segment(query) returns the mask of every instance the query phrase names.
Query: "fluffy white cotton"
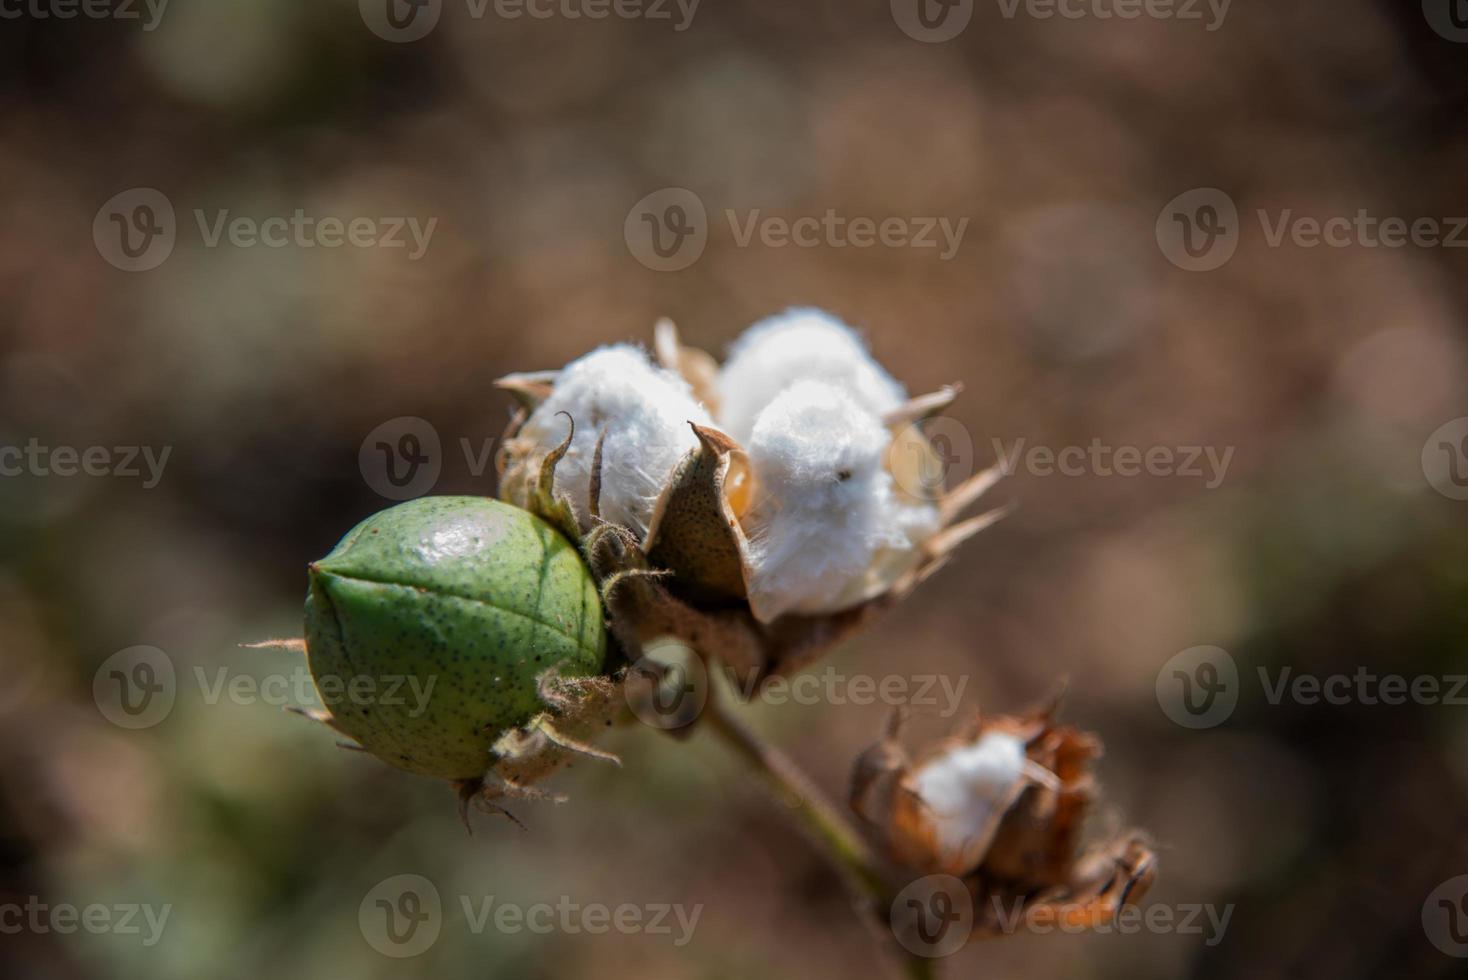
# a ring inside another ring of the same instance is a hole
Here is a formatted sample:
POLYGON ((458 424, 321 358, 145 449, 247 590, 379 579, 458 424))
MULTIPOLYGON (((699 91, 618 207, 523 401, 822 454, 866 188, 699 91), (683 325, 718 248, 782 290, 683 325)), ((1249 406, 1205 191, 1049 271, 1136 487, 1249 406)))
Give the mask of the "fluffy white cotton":
POLYGON ((906 399, 905 389, 874 361, 860 337, 850 328, 831 315, 814 308, 795 308, 753 324, 733 345, 718 380, 720 428, 744 445, 751 440, 757 417, 784 390, 799 380, 819 380, 841 387, 863 410, 878 417, 902 405, 906 399))
POLYGON ((567 365, 559 374, 552 393, 533 411, 519 434, 546 450, 565 438, 568 423, 557 413, 566 412, 575 420, 573 443, 556 469, 556 489, 568 497, 583 528, 589 527, 589 497, 591 466, 597 440, 604 427, 607 433, 603 448, 601 506, 602 518, 629 526, 640 535, 645 534, 658 494, 676 465, 698 442, 688 423, 713 425, 709 414, 694 398, 686 382, 676 374, 653 366, 639 347, 623 344, 600 348, 567 365))
POLYGON ((751 569, 750 602, 756 616, 766 622, 786 612, 823 613, 848 605, 853 586, 864 581, 879 552, 909 546, 909 538, 884 459, 890 435, 878 419, 839 386, 819 381, 800 381, 778 394, 754 423, 747 449, 756 484, 755 501, 743 524, 750 543, 751 569))
POLYGON ((990 845, 1003 815, 1027 780, 1027 762, 1024 745, 1018 737, 1007 733, 990 730, 973 743, 938 756, 913 773, 913 788, 930 816, 940 852, 949 865, 977 864, 990 845))

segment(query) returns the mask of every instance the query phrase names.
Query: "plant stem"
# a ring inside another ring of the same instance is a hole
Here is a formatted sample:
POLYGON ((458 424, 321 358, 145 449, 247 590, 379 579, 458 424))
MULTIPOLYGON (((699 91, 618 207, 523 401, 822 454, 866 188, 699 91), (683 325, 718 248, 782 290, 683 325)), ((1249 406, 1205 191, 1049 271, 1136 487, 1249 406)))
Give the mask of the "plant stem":
POLYGON ((863 903, 879 903, 886 898, 886 883, 869 848, 843 817, 825 800, 809 778, 790 758, 763 740, 741 720, 729 713, 712 692, 703 717, 723 740, 754 768, 804 823, 806 828, 826 850, 839 872, 855 889, 857 898, 863 903))
MULTIPOLYGON (((869 846, 840 813, 826 801, 812 781, 790 758, 762 738, 727 710, 717 690, 711 690, 702 718, 708 729, 714 732, 750 766, 788 806, 847 885, 856 908, 867 922, 880 922, 882 931, 886 931, 886 908, 891 900, 888 882, 869 846)), ((934 961, 904 954, 888 936, 885 945, 900 957, 905 976, 913 980, 932 980, 934 961)))

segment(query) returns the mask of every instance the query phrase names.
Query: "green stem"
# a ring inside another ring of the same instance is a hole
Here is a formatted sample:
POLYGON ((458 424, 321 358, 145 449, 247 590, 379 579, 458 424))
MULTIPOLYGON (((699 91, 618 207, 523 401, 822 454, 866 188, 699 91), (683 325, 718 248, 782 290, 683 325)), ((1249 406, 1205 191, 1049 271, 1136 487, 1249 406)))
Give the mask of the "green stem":
MULTIPOLYGON (((892 899, 886 878, 869 846, 842 815, 824 799, 818 788, 790 758, 765 741, 741 720, 726 710, 717 691, 712 689, 702 718, 707 728, 715 733, 761 777, 774 792, 786 802, 789 810, 815 840, 849 889, 856 907, 868 921, 877 921, 884 932, 887 928, 886 910, 892 899)), ((932 980, 934 961, 906 954, 889 938, 885 945, 900 956, 905 976, 913 980, 932 980)))

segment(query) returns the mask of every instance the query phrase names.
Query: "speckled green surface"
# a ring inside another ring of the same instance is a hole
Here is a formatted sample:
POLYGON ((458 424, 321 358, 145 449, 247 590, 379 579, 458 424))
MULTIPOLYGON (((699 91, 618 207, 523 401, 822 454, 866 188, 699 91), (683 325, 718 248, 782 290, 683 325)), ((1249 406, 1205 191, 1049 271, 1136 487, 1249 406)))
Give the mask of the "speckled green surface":
POLYGON ((311 673, 339 728, 380 758, 405 770, 452 779, 482 776, 492 763, 491 745, 503 730, 521 725, 543 709, 536 696, 536 676, 556 663, 567 677, 599 672, 606 656, 602 609, 595 586, 575 547, 530 513, 493 499, 476 497, 430 497, 406 502, 373 515, 351 530, 328 556, 311 566, 305 629, 311 673), (330 683, 345 693, 327 698, 330 683), (432 691, 426 700, 414 691, 432 691))

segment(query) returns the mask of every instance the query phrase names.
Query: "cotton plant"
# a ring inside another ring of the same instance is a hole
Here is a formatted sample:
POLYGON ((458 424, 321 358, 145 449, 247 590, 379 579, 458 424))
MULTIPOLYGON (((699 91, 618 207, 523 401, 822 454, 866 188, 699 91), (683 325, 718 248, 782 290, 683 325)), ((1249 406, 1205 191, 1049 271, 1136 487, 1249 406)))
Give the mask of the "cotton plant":
MULTIPOLYGON (((1057 701, 1022 715, 974 719, 911 755, 899 738, 904 715, 896 713, 885 735, 857 759, 851 782, 850 803, 901 875, 949 877, 967 895, 974 913, 972 936, 996 936, 1011 928, 1004 916, 1019 911, 1031 922, 1082 929, 1108 925, 1124 906, 1138 902, 1156 877, 1156 857, 1144 835, 1128 830, 1106 840, 1086 842, 1082 833, 1097 790, 1093 764, 1102 747, 1096 736, 1056 723, 1057 701)), ((908 908, 893 907, 893 932, 918 931, 908 908)))
MULTIPOLYGON (((600 732, 642 714, 665 678, 643 653, 651 643, 671 638, 749 690, 805 665, 903 599, 1001 511, 961 516, 997 479, 992 468, 949 488, 930 476, 941 468, 922 425, 956 398, 957 386, 914 398, 877 363, 857 332, 818 309, 794 309, 755 324, 731 346, 726 363, 682 342, 670 321, 656 325, 651 353, 629 343, 600 347, 555 370, 518 373, 498 380, 518 407, 496 455, 500 497, 432 497, 406 502, 365 519, 310 568, 304 640, 285 642, 304 650, 323 705, 303 711, 364 751, 396 767, 451 782, 466 826, 471 807, 507 815, 510 800, 560 799, 537 785, 578 758, 622 762, 595 744, 600 732), (408 677, 426 699, 344 699, 325 696, 363 678, 408 677)), ((910 874, 943 873, 977 895, 1013 894, 1043 910, 1037 894, 1108 898, 1092 910, 1098 923, 1144 889, 1153 864, 1140 838, 1102 859, 1078 857, 1080 817, 1089 799, 1090 738, 1040 718, 989 724, 909 760, 891 733, 858 764, 851 801, 867 836, 820 799, 797 769, 712 697, 692 726, 721 736, 787 797, 895 937, 908 927, 890 894, 910 874)))
POLYGON ((552 489, 563 496, 582 534, 600 527, 618 527, 618 555, 594 554, 590 566, 621 586, 609 600, 612 628, 626 648, 672 634, 752 683, 796 668, 905 595, 964 539, 996 520, 998 511, 961 521, 960 513, 995 481, 989 470, 948 491, 902 477, 911 460, 933 452, 919 431, 922 418, 951 402, 956 388, 913 399, 877 364, 855 331, 818 310, 798 309, 756 323, 734 345, 722 369, 705 353, 683 345, 670 321, 659 323, 654 342, 657 363, 630 346, 604 348, 553 372, 511 375, 498 383, 518 397, 523 409, 501 442, 501 496, 520 507, 529 506, 544 462, 563 437, 571 439, 552 489))

